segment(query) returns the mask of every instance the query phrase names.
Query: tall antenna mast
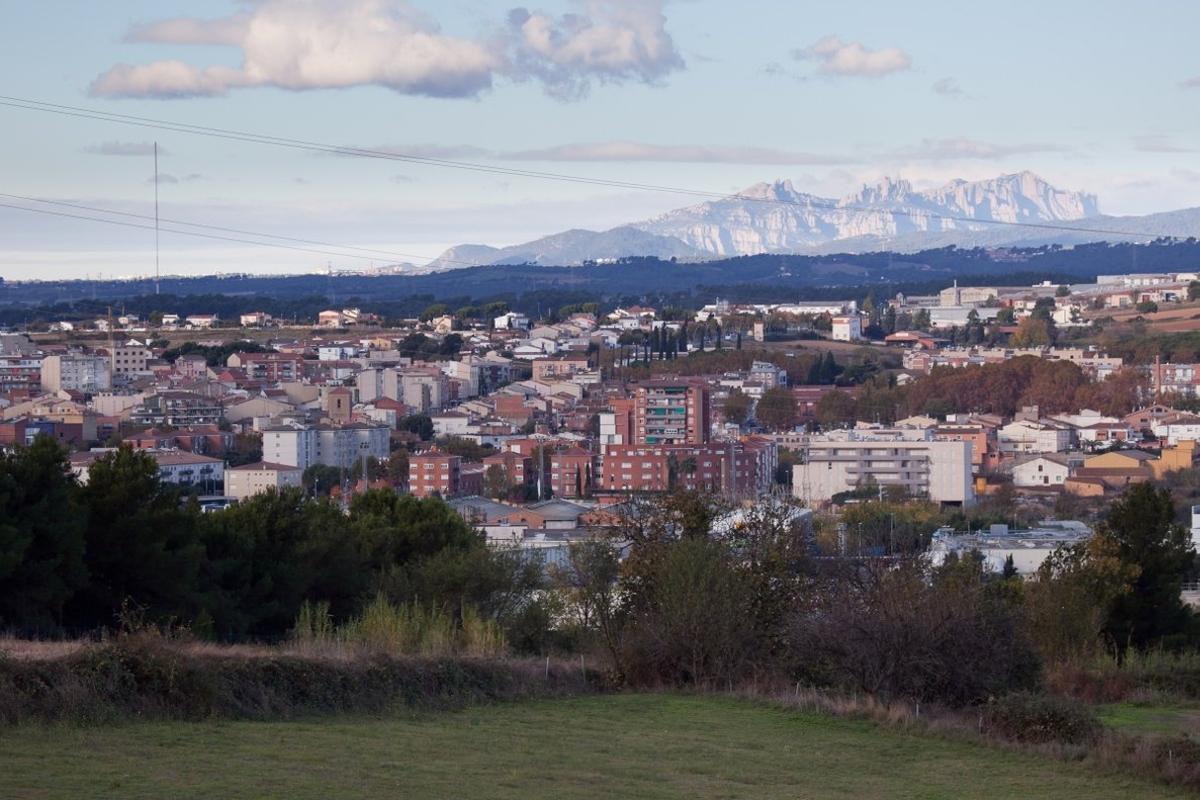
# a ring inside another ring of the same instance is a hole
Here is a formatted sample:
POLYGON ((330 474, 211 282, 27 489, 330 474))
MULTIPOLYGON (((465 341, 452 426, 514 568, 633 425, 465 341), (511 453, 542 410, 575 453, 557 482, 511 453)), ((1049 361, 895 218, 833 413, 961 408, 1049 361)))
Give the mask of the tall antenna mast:
POLYGON ((158 161, 158 148, 156 140, 153 147, 154 154, 154 189, 155 211, 155 295, 160 294, 160 266, 159 243, 159 184, 158 161))

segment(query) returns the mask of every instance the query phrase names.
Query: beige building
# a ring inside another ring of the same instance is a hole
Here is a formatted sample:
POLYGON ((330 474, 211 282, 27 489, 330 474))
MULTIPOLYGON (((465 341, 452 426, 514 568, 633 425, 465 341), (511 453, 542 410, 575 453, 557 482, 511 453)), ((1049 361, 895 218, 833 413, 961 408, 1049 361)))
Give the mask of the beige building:
POLYGON ((833 432, 810 436, 799 448, 801 462, 793 467, 793 493, 807 504, 828 503, 835 495, 857 489, 892 487, 901 488, 913 497, 925 497, 934 502, 955 505, 973 505, 975 498, 972 477, 972 443, 968 441, 935 441, 931 431, 915 429, 865 429, 833 432))
POLYGON ((114 376, 143 374, 148 371, 147 363, 152 358, 152 354, 148 347, 140 345, 125 345, 112 348, 111 371, 114 376))
POLYGON ((301 485, 303 472, 300 468, 286 465, 259 462, 226 469, 224 476, 225 495, 240 500, 273 489, 281 489, 301 485))

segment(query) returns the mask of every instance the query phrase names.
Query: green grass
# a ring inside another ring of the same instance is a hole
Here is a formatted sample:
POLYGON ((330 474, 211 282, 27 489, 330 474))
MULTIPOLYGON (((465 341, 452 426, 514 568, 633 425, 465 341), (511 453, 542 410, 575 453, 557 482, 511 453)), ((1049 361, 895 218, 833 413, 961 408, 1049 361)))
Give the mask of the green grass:
POLYGON ((1200 706, 1182 706, 1150 705, 1130 703, 1115 703, 1098 707, 1097 713, 1103 723, 1111 728, 1137 734, 1164 735, 1185 735, 1200 736, 1200 706))
POLYGON ((0 730, 0 794, 7 798, 422 798, 946 798, 1161 798, 1186 796, 1156 785, 1095 774, 1082 765, 879 728, 868 723, 796 713, 732 699, 658 695, 621 695, 497 705, 448 714, 384 718, 336 718, 306 722, 133 722, 109 727, 29 726, 0 730))

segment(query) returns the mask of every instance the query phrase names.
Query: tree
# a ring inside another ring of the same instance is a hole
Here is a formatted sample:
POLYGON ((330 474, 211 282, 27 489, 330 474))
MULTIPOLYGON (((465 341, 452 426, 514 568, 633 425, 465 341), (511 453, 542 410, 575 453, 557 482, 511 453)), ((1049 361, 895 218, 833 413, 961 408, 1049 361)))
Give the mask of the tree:
POLYGON ((795 397, 789 389, 782 387, 777 387, 766 391, 758 402, 755 414, 757 420, 766 427, 775 430, 791 430, 796 425, 797 411, 797 405, 795 397))
POLYGON ((1150 313, 1154 313, 1158 311, 1159 307, 1157 303, 1149 300, 1146 300, 1138 303, 1135 307, 1138 312, 1143 314, 1150 313))
POLYGON ((1194 301, 1200 299, 1200 281, 1193 281, 1189 283, 1188 290, 1188 301, 1194 301))
POLYGON ((443 316, 449 313, 449 306, 443 303, 436 303, 426 307, 419 316, 420 321, 425 322, 429 322, 435 318, 443 316))
POLYGON ((1052 342, 1051 330, 1046 320, 1037 316, 1031 315, 1022 319, 1011 338, 1011 344, 1018 348, 1027 348, 1049 346, 1052 342))
POLYGON ((619 582, 620 574, 620 560, 618 551, 609 541, 598 539, 575 542, 568 545, 566 564, 549 566, 548 571, 554 584, 565 597, 565 613, 585 633, 598 638, 615 664, 620 664, 624 629, 626 619, 620 600, 619 582))
POLYGON ((1130 592, 1139 568, 1122 562, 1115 539, 1102 535, 1095 535, 1086 541, 1072 546, 1058 548, 1047 557, 1025 586, 1025 607, 1032 637, 1046 659, 1063 662, 1093 655, 1102 643, 1101 635, 1105 626, 1109 609, 1116 598, 1130 592))
POLYGON ((1011 325, 1015 323, 1015 311, 1010 307, 1003 307, 998 310, 996 317, 996 323, 1000 325, 1011 325))
POLYGON ((303 493, 294 487, 257 494, 220 513, 204 515, 202 533, 206 556, 204 608, 213 619, 216 632, 223 636, 268 635, 286 630, 294 621, 302 603, 310 595, 329 602, 334 618, 345 619, 356 610, 357 598, 365 592, 367 582, 357 562, 346 519, 339 509, 327 499, 306 500, 303 493))
POLYGON ((1061 298, 1070 296, 1071 292, 1070 287, 1066 285, 1061 285, 1056 288, 1055 296, 1061 298))
POLYGON ((824 393, 818 401, 815 411, 817 422, 825 429, 840 427, 851 424, 857 419, 857 404, 853 397, 845 392, 836 390, 824 393))
POLYGON ((263 455, 261 434, 235 434, 233 447, 228 450, 225 455, 228 467, 232 467, 255 463, 262 460, 263 455))
POLYGON ((387 476, 390 482, 395 486, 399 487, 407 484, 409 477, 409 452, 406 448, 402 447, 394 451, 390 454, 387 462, 387 476))
POLYGON ((92 462, 80 496, 88 512, 84 561, 90 578, 87 587, 76 594, 69 603, 66 616, 70 625, 84 626, 110 624, 125 602, 131 602, 144 609, 151 619, 189 618, 193 608, 195 580, 202 553, 197 528, 198 513, 194 507, 181 507, 176 489, 160 483, 157 463, 151 455, 124 446, 92 462))
POLYGON ((306 468, 302 475, 302 484, 310 496, 328 496, 334 487, 340 486, 342 474, 338 467, 322 464, 313 464, 306 468))
POLYGON ((87 572, 84 562, 85 534, 85 515, 78 502, 78 488, 70 475, 65 450, 49 437, 39 436, 31 446, 0 455, 0 627, 46 629, 61 624, 65 604, 87 581, 87 572))
POLYGON ((1185 634, 1192 621, 1192 614, 1181 598, 1182 585, 1192 566, 1195 555, 1188 530, 1174 523, 1174 509, 1169 492, 1146 483, 1134 485, 1113 504, 1106 519, 1097 529, 1096 536, 1109 537, 1115 543, 1117 556, 1122 563, 1139 571, 1130 592, 1117 596, 1111 607, 1104 630, 1111 643, 1120 653, 1129 645, 1140 649, 1165 642, 1176 641, 1185 634))
POLYGON ((436 446, 444 452, 461 457, 465 462, 480 462, 485 457, 496 452, 490 444, 482 445, 473 440, 457 436, 442 436, 435 440, 436 446))
POLYGON ((969 557, 932 570, 923 559, 868 561, 845 566, 822 579, 814 594, 816 602, 799 613, 792 640, 800 667, 887 702, 899 697, 942 702, 954 706, 968 705, 1011 690, 1030 688, 1036 684, 1040 663, 1020 613, 1019 596, 1007 581, 988 581, 979 559, 969 557))
POLYGON ((486 496, 498 499, 507 499, 512 489, 512 484, 505 466, 501 464, 491 464, 486 468, 484 479, 484 485, 486 496))
POLYGON ((730 391, 729 395, 724 404, 724 415, 727 421, 740 425, 745 422, 748 416, 751 403, 751 399, 740 390, 736 388, 730 391))
POLYGON ((422 441, 427 441, 433 438, 434 428, 431 418, 425 414, 413 414, 401 418, 397 423, 397 429, 407 431, 418 435, 422 441))

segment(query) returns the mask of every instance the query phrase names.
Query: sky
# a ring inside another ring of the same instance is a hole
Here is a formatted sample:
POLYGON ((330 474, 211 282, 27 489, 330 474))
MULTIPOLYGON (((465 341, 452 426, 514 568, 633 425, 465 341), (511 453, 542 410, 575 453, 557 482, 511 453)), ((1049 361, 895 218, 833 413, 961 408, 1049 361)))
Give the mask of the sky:
MULTIPOLYGON (((0 0, 0 95, 166 121, 510 168, 726 193, 763 181, 791 179, 798 190, 838 198, 889 175, 928 189, 955 178, 974 180, 1030 169, 1060 188, 1095 193, 1105 214, 1138 214, 1200 206, 1200 51, 1194 45, 1200 7, 1194 0, 1045 0, 982 4, 945 0, 892 3, 867 0, 545 0, 522 8, 511 2, 404 0, 0 0)), ((570 228, 606 229, 695 202, 681 195, 317 153, 0 106, 0 276, 7 280, 143 276, 154 272, 154 231, 27 212, 6 206, 35 207, 88 217, 100 213, 12 198, 37 198, 139 215, 107 217, 143 226, 154 211, 153 142, 159 143, 159 203, 162 218, 371 249, 360 258, 204 240, 163 232, 160 248, 162 274, 282 272, 365 268, 400 261, 422 262, 459 243, 514 244, 570 228)))

